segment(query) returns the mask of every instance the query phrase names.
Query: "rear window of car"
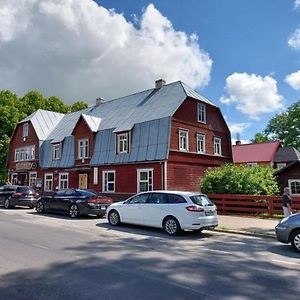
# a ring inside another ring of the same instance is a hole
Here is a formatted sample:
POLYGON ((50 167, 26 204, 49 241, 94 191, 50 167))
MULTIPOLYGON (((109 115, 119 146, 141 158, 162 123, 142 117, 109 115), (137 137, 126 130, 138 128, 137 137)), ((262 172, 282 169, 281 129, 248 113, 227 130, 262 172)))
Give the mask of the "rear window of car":
POLYGON ((205 195, 192 195, 194 196, 190 196, 190 198, 194 204, 202 206, 212 206, 214 205, 209 198, 205 195))
POLYGON ((35 190, 33 188, 27 187, 18 187, 16 191, 22 193, 28 192, 35 193, 35 190))
POLYGON ((17 187, 15 186, 5 185, 7 186, 3 186, 3 191, 16 191, 17 187))
POLYGON ((96 196, 97 194, 96 192, 89 190, 79 190, 81 191, 76 191, 77 193, 78 194, 82 196, 89 197, 96 196))

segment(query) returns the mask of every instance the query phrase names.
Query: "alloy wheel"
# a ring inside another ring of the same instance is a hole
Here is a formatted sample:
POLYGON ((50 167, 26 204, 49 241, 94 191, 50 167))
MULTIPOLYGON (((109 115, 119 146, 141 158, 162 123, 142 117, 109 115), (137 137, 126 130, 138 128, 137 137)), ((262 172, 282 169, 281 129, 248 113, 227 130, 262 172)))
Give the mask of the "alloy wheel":
POLYGON ((44 206, 42 202, 40 201, 39 201, 36 206, 36 210, 38 213, 42 213, 44 210, 44 206))
POLYGON ((5 209, 11 208, 10 207, 10 201, 7 197, 7 199, 5 199, 4 205, 5 209))
POLYGON ((171 217, 169 217, 169 218, 165 220, 164 225, 164 230, 170 235, 174 235, 178 234, 180 230, 180 226, 178 222, 175 218, 171 217))
POLYGON ((109 213, 108 220, 111 225, 116 226, 120 223, 120 218, 118 212, 114 210, 115 211, 112 211, 109 213))
POLYGON ((79 209, 78 209, 77 205, 73 204, 70 206, 69 213, 69 214, 71 218, 75 218, 78 217, 79 213, 79 209))
POLYGON ((294 232, 291 237, 291 243, 295 250, 299 251, 300 253, 300 230, 298 230, 294 232))

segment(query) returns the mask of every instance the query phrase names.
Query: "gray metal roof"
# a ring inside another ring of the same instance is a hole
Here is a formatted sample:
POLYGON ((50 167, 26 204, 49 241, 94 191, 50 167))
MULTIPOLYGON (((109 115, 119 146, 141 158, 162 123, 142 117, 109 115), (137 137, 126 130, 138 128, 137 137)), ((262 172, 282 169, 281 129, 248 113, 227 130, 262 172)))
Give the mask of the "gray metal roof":
POLYGON ((282 147, 277 150, 277 151, 274 158, 274 162, 291 162, 300 159, 300 154, 298 150, 293 147, 282 147))
POLYGON ((32 124, 36 132, 37 136, 39 140, 46 140, 47 137, 51 132, 54 129, 64 116, 64 114, 49 111, 40 109, 21 121, 20 123, 31 121, 32 124))

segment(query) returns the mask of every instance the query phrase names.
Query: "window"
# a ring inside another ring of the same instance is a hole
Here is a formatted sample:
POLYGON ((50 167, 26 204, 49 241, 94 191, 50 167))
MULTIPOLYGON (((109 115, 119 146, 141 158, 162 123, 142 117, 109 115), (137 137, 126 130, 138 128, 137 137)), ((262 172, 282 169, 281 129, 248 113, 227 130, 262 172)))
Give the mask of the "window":
POLYGON ((17 173, 13 173, 11 176, 11 184, 14 184, 12 185, 17 184, 18 180, 18 174, 17 173))
POLYGON ((140 194, 142 195, 137 195, 131 198, 127 203, 132 204, 139 204, 143 203, 142 204, 146 203, 147 199, 149 195, 150 194, 140 194))
POLYGON ((206 123, 206 106, 204 104, 200 103, 199 102, 197 108, 198 118, 198 122, 205 123, 206 123))
POLYGON ((52 147, 52 156, 53 160, 57 160, 60 159, 60 144, 53 144, 52 147))
POLYGON ((278 170, 282 168, 286 167, 286 163, 277 163, 277 168, 278 170))
POLYGON ((147 201, 147 203, 152 204, 166 204, 167 202, 167 195, 162 193, 154 193, 152 194, 151 194, 147 201))
POLYGON ((29 133, 29 124, 28 123, 24 123, 23 126, 23 138, 28 137, 29 133))
POLYGON ((290 188, 290 193, 294 195, 300 195, 300 179, 292 179, 288 180, 289 190, 290 188))
POLYGON ((93 176, 94 174, 93 179, 93 184, 96 185, 98 184, 98 169, 96 166, 93 170, 93 176))
POLYGON ((222 155, 221 144, 221 138, 214 137, 214 154, 217 155, 222 155))
POLYGON ((152 191, 153 189, 153 169, 138 169, 137 172, 137 192, 152 191))
POLYGON ((168 194, 168 203, 173 203, 171 204, 178 203, 185 203, 187 202, 182 196, 174 194, 168 194))
POLYGON ((59 189, 67 189, 68 187, 68 173, 59 173, 59 189))
POLYGON ((188 151, 189 146, 188 143, 188 131, 184 130, 179 130, 179 150, 182 151, 188 151))
POLYGON ((29 186, 36 186, 37 174, 37 172, 30 172, 29 175, 29 186))
POLYGON ((205 135, 203 134, 199 134, 198 132, 197 137, 197 152, 200 153, 205 153, 205 135))
POLYGON ((48 174, 50 173, 46 174, 45 175, 44 190, 47 191, 52 191, 53 189, 53 174, 48 174))
POLYGON ((78 158, 83 159, 88 158, 88 139, 83 139, 78 141, 78 158))
POLYGON ((115 192, 115 171, 103 171, 103 184, 102 191, 105 192, 115 192))
POLYGON ((16 162, 21 161, 27 161, 34 160, 35 158, 35 146, 28 146, 30 147, 19 148, 15 150, 15 160, 16 162))
POLYGON ((257 163, 253 162, 249 163, 247 163, 247 166, 251 168, 255 168, 257 165, 257 163))
POLYGON ((118 134, 117 137, 117 153, 127 153, 129 152, 129 148, 128 133, 123 133, 125 134, 118 134))

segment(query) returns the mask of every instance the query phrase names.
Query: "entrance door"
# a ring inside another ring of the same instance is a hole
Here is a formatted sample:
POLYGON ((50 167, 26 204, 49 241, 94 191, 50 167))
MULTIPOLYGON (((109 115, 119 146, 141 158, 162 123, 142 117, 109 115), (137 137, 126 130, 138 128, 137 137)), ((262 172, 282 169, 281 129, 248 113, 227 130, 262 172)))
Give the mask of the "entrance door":
POLYGON ((18 179, 18 184, 23 185, 28 185, 27 174, 28 173, 20 173, 18 179))
POLYGON ((87 189, 87 176, 89 175, 85 174, 79 174, 79 188, 82 189, 87 189))

